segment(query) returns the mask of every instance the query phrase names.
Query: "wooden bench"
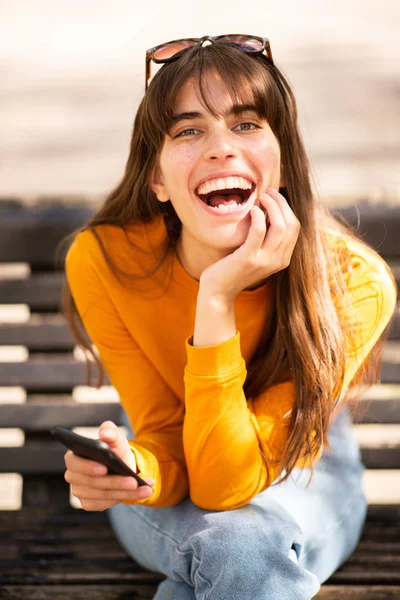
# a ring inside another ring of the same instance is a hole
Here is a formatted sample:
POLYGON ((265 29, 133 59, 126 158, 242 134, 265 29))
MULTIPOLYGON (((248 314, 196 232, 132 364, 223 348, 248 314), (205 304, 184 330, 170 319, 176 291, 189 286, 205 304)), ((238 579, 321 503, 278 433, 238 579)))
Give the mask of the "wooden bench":
MULTIPOLYGON (((96 427, 107 418, 121 424, 119 405, 111 387, 99 390, 109 392, 110 401, 77 402, 76 390, 86 382, 86 366, 73 354, 74 342, 60 313, 60 298, 63 279, 63 256, 55 265, 54 252, 59 240, 86 221, 95 211, 94 204, 47 201, 29 207, 16 200, 1 200, 0 205, 0 305, 24 305, 27 314, 22 323, 6 323, 0 311, 0 386, 1 396, 0 427, 22 429, 26 438, 20 447, 0 447, 0 471, 5 474, 16 473, 23 477, 21 509, 0 511, 0 598, 24 600, 65 598, 110 600, 127 598, 141 600, 152 598, 163 576, 145 571, 132 561, 115 540, 105 513, 89 513, 71 506, 68 486, 64 480, 64 448, 50 438, 49 431, 54 424, 66 427, 96 427), (24 348, 27 356, 13 358, 12 347, 24 348), (19 262, 20 274, 6 275, 10 263, 15 268, 19 262)), ((329 599, 359 598, 374 600, 400 597, 400 502, 385 504, 382 500, 380 504, 370 504, 364 535, 355 553, 322 588, 318 597, 329 599)), ((370 391, 371 403, 361 425, 356 426, 361 435, 367 424, 384 424, 384 440, 366 439, 362 442, 363 459, 371 476, 385 469, 394 470, 385 491, 391 494, 399 461, 399 439, 393 439, 393 427, 400 423, 399 366, 400 316, 398 312, 385 347, 380 383, 370 391)), ((382 254, 399 276, 400 260, 400 211, 396 206, 362 203, 339 211, 351 223, 361 222, 359 232, 382 254)), ((10 491, 4 480, 0 478, 1 502, 7 501, 10 491)))

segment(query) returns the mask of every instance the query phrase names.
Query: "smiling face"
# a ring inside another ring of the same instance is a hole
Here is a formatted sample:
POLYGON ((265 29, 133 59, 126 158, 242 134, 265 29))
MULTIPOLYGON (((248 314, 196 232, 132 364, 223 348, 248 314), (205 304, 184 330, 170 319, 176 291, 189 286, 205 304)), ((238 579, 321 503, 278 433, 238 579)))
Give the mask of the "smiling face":
POLYGON ((281 160, 279 143, 267 121, 261 118, 249 104, 244 112, 233 108, 231 96, 219 76, 213 73, 208 75, 206 81, 208 98, 212 98, 212 106, 221 116, 213 116, 201 103, 193 79, 183 85, 176 98, 174 114, 178 117, 165 139, 160 153, 158 167, 153 177, 152 188, 160 202, 170 200, 182 224, 182 231, 178 246, 178 254, 186 270, 197 279, 205 268, 231 253, 245 242, 251 222, 249 211, 253 204, 261 205, 257 197, 270 186, 276 189, 284 185, 281 179, 281 160), (229 208, 213 208, 209 205, 231 204, 229 208))

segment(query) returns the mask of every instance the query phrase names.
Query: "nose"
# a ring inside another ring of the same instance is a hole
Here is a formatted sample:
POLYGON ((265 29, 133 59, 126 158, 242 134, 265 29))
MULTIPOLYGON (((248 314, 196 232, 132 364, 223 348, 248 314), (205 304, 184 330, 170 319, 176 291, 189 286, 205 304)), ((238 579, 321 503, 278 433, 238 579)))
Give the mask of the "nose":
POLYGON ((204 152, 204 156, 205 160, 214 161, 223 160, 236 157, 238 154, 238 149, 234 139, 232 139, 232 133, 229 131, 218 131, 209 137, 206 148, 204 152))

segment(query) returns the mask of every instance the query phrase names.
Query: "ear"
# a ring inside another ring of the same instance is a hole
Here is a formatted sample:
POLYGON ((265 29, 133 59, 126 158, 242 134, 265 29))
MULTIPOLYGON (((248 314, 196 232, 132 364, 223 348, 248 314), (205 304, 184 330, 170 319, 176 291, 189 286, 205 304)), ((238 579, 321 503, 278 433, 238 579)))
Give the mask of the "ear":
POLYGON ((158 166, 156 166, 150 178, 150 185, 152 190, 155 194, 160 202, 166 202, 169 200, 169 196, 163 182, 163 178, 160 170, 158 166))

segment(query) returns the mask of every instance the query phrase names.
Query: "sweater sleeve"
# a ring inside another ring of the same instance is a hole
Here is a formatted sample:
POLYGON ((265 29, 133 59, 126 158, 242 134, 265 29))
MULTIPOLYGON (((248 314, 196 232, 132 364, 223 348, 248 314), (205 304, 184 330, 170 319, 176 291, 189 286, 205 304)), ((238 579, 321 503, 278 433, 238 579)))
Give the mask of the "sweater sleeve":
POLYGON ((142 477, 150 477, 155 480, 154 493, 150 498, 128 503, 162 507, 178 504, 189 495, 187 473, 182 441, 183 405, 166 384, 135 342, 122 321, 97 271, 95 262, 77 238, 69 249, 66 259, 66 275, 76 306, 86 330, 95 346, 112 383, 119 395, 121 403, 127 413, 135 435, 135 439, 128 441, 135 457, 138 470, 142 477))
MULTIPOLYGON (((256 495, 272 484, 277 474, 276 467, 264 461, 262 454, 279 461, 289 435, 287 416, 295 404, 295 392, 294 383, 290 381, 272 386, 252 401, 247 402, 242 386, 246 378, 246 367, 240 351, 240 333, 236 332, 234 337, 216 346, 196 347, 191 345, 192 337, 186 340, 187 364, 184 377, 186 411, 183 430, 184 447, 189 476, 191 500, 202 508, 210 510, 231 510, 245 505, 256 495)), ((394 279, 384 262, 380 260, 374 266, 370 262, 354 261, 354 269, 348 286, 354 308, 358 316, 357 343, 347 349, 346 373, 343 387, 347 386, 390 321, 396 306, 396 288, 394 279)), ((302 461, 300 466, 308 466, 302 461)))
POLYGON ((396 310, 397 300, 397 288, 394 276, 386 262, 374 252, 368 249, 363 253, 353 254, 351 261, 351 266, 347 284, 350 295, 351 303, 350 307, 338 304, 338 311, 343 313, 351 320, 354 331, 354 339, 352 343, 346 339, 346 368, 342 392, 347 388, 360 367, 376 344, 390 322, 396 310))
POLYGON ((189 477, 190 497, 195 504, 206 510, 229 510, 241 507, 247 503, 270 483, 267 467, 260 451, 258 435, 259 428, 255 418, 249 409, 243 389, 247 371, 240 347, 240 331, 234 337, 220 344, 212 346, 192 346, 192 336, 186 340, 187 362, 184 375, 186 411, 183 428, 183 440, 189 477))

